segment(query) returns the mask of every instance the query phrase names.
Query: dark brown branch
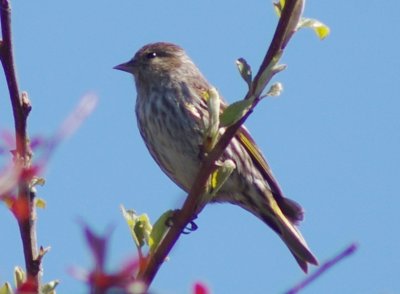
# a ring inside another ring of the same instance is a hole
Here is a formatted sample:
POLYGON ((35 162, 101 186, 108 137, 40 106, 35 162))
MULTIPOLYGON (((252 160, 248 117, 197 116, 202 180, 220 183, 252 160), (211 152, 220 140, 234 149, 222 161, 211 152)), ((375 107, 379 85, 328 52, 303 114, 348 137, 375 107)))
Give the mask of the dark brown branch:
MULTIPOLYGON (((0 16, 2 35, 2 40, 0 46, 0 59, 4 70, 9 92, 13 112, 15 131, 16 148, 14 152, 14 161, 16 166, 24 171, 30 167, 31 161, 31 151, 28 144, 27 127, 27 118, 31 109, 31 104, 26 94, 22 95, 19 90, 13 53, 13 49, 11 25, 11 9, 9 0, 0 0, 0 16)), ((35 214, 34 195, 30 191, 29 184, 29 180, 22 177, 18 187, 18 199, 21 204, 24 200, 28 207, 25 217, 19 217, 18 221, 23 247, 27 276, 37 285, 39 285, 39 278, 40 260, 37 259, 37 249, 35 223, 35 214)))
POLYGON ((159 246, 149 258, 145 267, 139 273, 137 278, 143 281, 149 287, 160 267, 176 242, 183 230, 187 225, 202 209, 200 206, 201 196, 205 190, 207 183, 209 177, 216 168, 215 163, 218 160, 233 137, 248 117, 260 99, 259 97, 267 84, 275 74, 272 72, 265 77, 267 67, 270 65, 274 57, 279 56, 287 43, 294 32, 300 16, 303 0, 287 0, 285 7, 278 23, 277 28, 270 46, 257 74, 253 82, 253 86, 247 94, 246 98, 255 97, 251 110, 236 123, 228 128, 226 130, 213 150, 204 160, 194 183, 184 203, 182 208, 174 219, 174 223, 161 242, 159 246), (265 84, 260 87, 260 83, 265 84), (263 82, 260 81, 263 76, 263 82))

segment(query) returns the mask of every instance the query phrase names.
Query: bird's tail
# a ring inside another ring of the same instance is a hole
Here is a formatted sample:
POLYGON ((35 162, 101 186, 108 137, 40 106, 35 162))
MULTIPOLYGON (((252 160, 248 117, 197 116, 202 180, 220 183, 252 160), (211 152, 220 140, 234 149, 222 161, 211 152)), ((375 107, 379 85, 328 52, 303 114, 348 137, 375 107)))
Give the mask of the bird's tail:
POLYGON ((307 273, 308 269, 308 264, 318 265, 318 262, 316 258, 308 247, 306 242, 294 223, 302 218, 302 211, 300 206, 296 203, 286 198, 280 199, 279 204, 275 199, 270 191, 267 192, 268 207, 263 209, 257 213, 259 218, 260 218, 273 229, 277 233, 287 246, 295 258, 302 270, 307 273), (294 217, 293 212, 298 210, 298 218, 294 217))

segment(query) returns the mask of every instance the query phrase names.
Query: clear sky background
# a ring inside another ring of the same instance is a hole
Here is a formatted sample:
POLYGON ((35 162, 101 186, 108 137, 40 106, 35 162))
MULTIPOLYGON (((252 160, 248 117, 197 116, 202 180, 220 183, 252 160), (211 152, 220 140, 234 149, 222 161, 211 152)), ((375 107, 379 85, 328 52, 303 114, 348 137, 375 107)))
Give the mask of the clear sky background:
MULTIPOLYGON (((47 200, 48 208, 39 211, 38 228, 39 244, 53 247, 44 260, 44 280, 61 279, 58 293, 84 293, 85 287, 67 273, 72 266, 91 267, 91 259, 77 220, 81 218, 101 233, 112 224, 110 268, 115 268, 127 258, 135 255, 135 248, 119 209, 120 204, 148 214, 153 221, 167 209, 179 207, 185 196, 159 169, 149 155, 137 130, 133 109, 136 95, 131 76, 114 70, 113 66, 127 60, 144 44, 156 41, 170 41, 183 46, 211 83, 231 102, 244 97, 246 88, 235 67, 235 58, 244 57, 257 71, 278 21, 270 1, 179 1, 175 0, 133 1, 13 1, 13 30, 20 88, 29 92, 34 107, 28 120, 30 136, 52 134, 85 93, 94 92, 100 97, 98 107, 73 137, 62 143, 52 158, 45 175, 47 182, 38 194, 47 200)), ((400 293, 399 181, 400 169, 400 75, 398 1, 310 1, 306 3, 305 16, 319 19, 330 26, 331 34, 327 40, 319 41, 310 29, 299 32, 289 45, 282 60, 289 67, 274 79, 285 84, 281 97, 263 101, 246 123, 268 160, 286 195, 302 204, 306 211, 306 218, 300 228, 321 263, 354 241, 360 245, 357 253, 332 269, 303 292, 306 293, 400 293)), ((190 293, 191 284, 199 280, 205 282, 214 293, 281 293, 305 277, 284 245, 268 227, 248 213, 230 205, 211 205, 197 219, 198 231, 181 238, 153 284, 154 294, 190 293)), ((0 281, 11 280, 13 266, 24 264, 16 221, 2 204, 0 210, 0 281)), ((3 75, 0 79, 0 131, 12 129, 11 109, 3 75)))

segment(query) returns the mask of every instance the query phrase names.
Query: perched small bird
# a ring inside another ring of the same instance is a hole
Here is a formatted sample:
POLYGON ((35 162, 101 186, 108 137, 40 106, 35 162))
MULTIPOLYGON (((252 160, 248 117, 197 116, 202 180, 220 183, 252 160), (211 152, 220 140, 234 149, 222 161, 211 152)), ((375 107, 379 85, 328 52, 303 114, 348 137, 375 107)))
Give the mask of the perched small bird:
MULTIPOLYGON (((204 93, 212 87, 183 49, 176 45, 170 43, 161 42, 146 45, 139 50, 131 60, 114 68, 133 74, 136 86, 137 96, 135 111, 141 135, 151 155, 167 176, 184 190, 188 192, 198 172, 201 162, 204 139, 204 133, 207 128, 209 112, 204 93)), ((295 225, 303 219, 303 211, 300 205, 284 196, 266 161, 246 128, 242 127, 237 133, 228 146, 222 156, 223 160, 230 159, 235 163, 236 168, 214 198, 214 202, 228 202, 239 206, 252 213, 272 228, 286 244, 302 269, 307 273, 308 263, 318 265, 318 263, 295 225)), ((221 100, 221 109, 226 108, 226 104, 221 100)))

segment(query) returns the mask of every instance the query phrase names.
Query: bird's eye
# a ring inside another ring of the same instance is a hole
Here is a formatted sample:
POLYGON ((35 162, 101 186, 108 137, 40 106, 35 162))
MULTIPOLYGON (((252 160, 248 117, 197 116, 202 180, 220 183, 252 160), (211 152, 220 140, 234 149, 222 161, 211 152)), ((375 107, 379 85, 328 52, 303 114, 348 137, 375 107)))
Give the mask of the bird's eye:
POLYGON ((150 53, 149 53, 145 56, 149 59, 153 59, 153 58, 157 57, 157 53, 156 52, 152 52, 150 53))

